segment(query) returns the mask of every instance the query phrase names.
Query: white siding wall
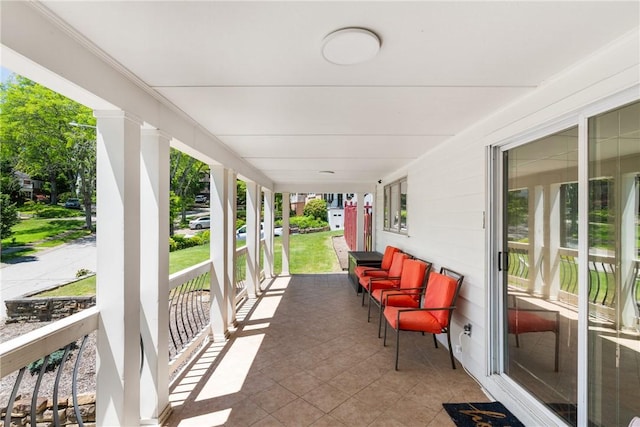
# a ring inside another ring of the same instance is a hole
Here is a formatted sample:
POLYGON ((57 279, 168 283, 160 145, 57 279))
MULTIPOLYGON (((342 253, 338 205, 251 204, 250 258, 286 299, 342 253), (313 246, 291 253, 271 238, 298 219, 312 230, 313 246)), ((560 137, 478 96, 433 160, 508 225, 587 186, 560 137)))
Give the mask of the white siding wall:
MULTIPOLYGON (((597 52, 588 60, 550 81, 525 98, 481 122, 428 153, 409 167, 383 179, 383 184, 378 186, 376 205, 383 206, 383 187, 385 183, 406 175, 408 179, 408 237, 382 231, 383 219, 381 214, 376 215, 376 249, 381 250, 390 243, 414 255, 434 263, 435 270, 445 265, 466 275, 454 321, 452 340, 455 346, 463 323, 473 323, 472 343, 465 349, 462 358, 464 364, 496 398, 505 401, 514 399, 502 392, 487 373, 486 355, 488 350, 485 312, 488 285, 486 278, 488 256, 485 252, 487 238, 483 224, 483 213, 486 209, 487 197, 486 189, 487 183, 486 147, 525 134, 625 90, 635 89, 639 99, 640 54, 639 37, 637 31, 603 51, 597 52)), ((532 424, 540 421, 540 414, 524 405, 517 405, 523 412, 516 415, 532 424)))

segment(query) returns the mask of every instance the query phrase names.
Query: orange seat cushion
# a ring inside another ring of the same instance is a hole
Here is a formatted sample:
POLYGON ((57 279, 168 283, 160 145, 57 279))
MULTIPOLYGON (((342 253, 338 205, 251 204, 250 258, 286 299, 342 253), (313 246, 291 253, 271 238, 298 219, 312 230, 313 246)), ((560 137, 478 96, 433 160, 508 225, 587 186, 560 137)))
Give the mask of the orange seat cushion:
POLYGON ((528 311, 514 310, 510 309, 508 312, 508 329, 509 333, 522 334, 520 333, 535 332, 556 331, 557 327, 555 319, 549 319, 534 313, 528 311))
POLYGON ((387 271, 376 269, 371 269, 362 271, 362 276, 359 276, 359 284, 369 291, 369 278, 388 278, 400 277, 403 270, 404 260, 410 256, 406 254, 401 252, 396 252, 393 256, 393 262, 390 267, 387 271))
POLYGON ((366 280, 367 281, 361 280, 360 283, 368 292, 375 292, 375 290, 389 289, 398 287, 399 280, 381 279, 383 280, 370 280, 372 281, 366 280))
POLYGON ((392 328, 396 329, 414 331, 418 331, 437 334, 442 332, 442 327, 436 318, 432 313, 436 313, 437 312, 421 311, 408 311, 400 314, 400 321, 398 325, 398 311, 405 311, 405 309, 401 307, 387 306, 384 311, 384 315, 392 328))

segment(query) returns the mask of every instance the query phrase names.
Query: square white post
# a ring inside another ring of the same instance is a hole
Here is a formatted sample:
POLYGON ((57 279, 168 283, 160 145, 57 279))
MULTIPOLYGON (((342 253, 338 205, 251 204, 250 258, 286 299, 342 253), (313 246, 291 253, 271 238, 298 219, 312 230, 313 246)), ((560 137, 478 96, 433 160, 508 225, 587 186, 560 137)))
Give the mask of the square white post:
POLYGON ((246 230, 247 262, 246 285, 249 297, 254 298, 259 294, 259 257, 260 235, 260 199, 259 186, 256 182, 246 181, 247 190, 246 201, 246 230))
POLYGON ((274 274, 274 199, 274 192, 265 189, 264 194, 264 232, 265 240, 264 263, 265 278, 271 278, 274 274))
POLYGON ((141 147, 140 208, 141 217, 140 226, 141 244, 140 273, 140 300, 141 304, 140 317, 140 327, 144 348, 144 362, 140 381, 141 403, 141 424, 150 425, 159 425, 168 414, 168 389, 169 377, 168 336, 169 318, 168 314, 169 274, 169 167, 170 137, 155 129, 141 131, 141 147))
POLYGON ((237 208, 237 174, 232 170, 228 170, 228 187, 227 210, 227 226, 226 235, 228 239, 228 246, 226 254, 227 260, 228 291, 229 297, 227 300, 228 319, 227 317, 228 327, 236 326, 236 305, 235 301, 236 293, 236 230, 237 208))
POLYGON ((619 254, 620 268, 619 266, 620 293, 619 310, 621 329, 627 331, 633 331, 640 327, 636 322, 636 301, 634 292, 636 253, 636 219, 639 193, 636 184, 636 173, 620 174, 620 190, 619 223, 618 231, 620 235, 619 241, 620 245, 619 254))
POLYGON ((211 221, 210 234, 210 257, 212 261, 212 266, 210 288, 210 316, 212 332, 214 341, 224 341, 228 336, 229 315, 228 311, 229 301, 232 296, 228 294, 230 286, 228 282, 227 263, 228 240, 227 236, 228 222, 227 210, 228 200, 228 170, 219 165, 210 165, 210 217, 211 221))
POLYGON ((96 297, 100 315, 97 339, 96 424, 104 426, 127 425, 139 425, 140 418, 140 223, 140 121, 121 111, 96 111, 97 125, 97 216, 97 274, 96 297))
POLYGON ((356 210, 356 215, 357 219, 356 226, 356 251, 365 251, 364 238, 364 199, 365 193, 357 193, 356 196, 357 203, 356 210))
POLYGON ((561 217, 561 184, 552 184, 545 186, 547 192, 545 212, 545 229, 544 272, 544 282, 543 295, 554 301, 558 300, 558 295, 560 288, 560 267, 561 261, 560 257, 561 237, 561 221, 564 221, 561 217))
POLYGON ((281 275, 286 276, 290 275, 289 266, 289 258, 290 228, 289 230, 290 222, 289 218, 290 214, 290 193, 284 192, 282 195, 282 225, 283 229, 282 238, 282 268, 281 275))

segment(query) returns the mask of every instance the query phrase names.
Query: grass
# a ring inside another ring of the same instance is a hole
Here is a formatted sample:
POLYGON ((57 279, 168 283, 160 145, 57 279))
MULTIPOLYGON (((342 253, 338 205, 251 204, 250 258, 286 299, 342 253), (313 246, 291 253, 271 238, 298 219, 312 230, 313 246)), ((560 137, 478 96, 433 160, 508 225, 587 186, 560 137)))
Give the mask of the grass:
MULTIPOLYGON (((330 231, 325 232, 306 234, 296 234, 290 236, 290 273, 295 274, 311 274, 316 273, 339 272, 341 269, 332 246, 332 236, 343 235, 343 231, 330 231)), ((169 253, 169 270, 170 274, 177 272, 206 260, 210 258, 210 245, 206 244, 169 253)), ((37 296, 68 296, 95 295, 96 279, 95 275, 43 293, 37 296)), ((278 274, 282 269, 282 237, 276 237, 274 241, 274 271, 278 274)))
POLYGON ((42 241, 56 237, 60 240, 73 240, 73 238, 67 239, 62 235, 66 236, 69 232, 73 232, 75 237, 79 233, 89 234, 87 230, 81 230, 85 223, 83 220, 71 219, 31 219, 21 221, 13 227, 13 236, 2 240, 3 247, 8 246, 15 246, 32 245, 42 241))
POLYGON ((96 276, 94 275, 82 279, 37 295, 39 297, 73 296, 86 296, 95 295, 96 283, 96 276))
POLYGON ((90 234, 90 232, 84 228, 85 222, 79 219, 34 219, 36 218, 21 221, 12 228, 13 235, 2 240, 2 248, 1 261, 6 262, 16 258, 28 256, 40 248, 45 248, 54 247, 67 242, 72 241, 90 234))

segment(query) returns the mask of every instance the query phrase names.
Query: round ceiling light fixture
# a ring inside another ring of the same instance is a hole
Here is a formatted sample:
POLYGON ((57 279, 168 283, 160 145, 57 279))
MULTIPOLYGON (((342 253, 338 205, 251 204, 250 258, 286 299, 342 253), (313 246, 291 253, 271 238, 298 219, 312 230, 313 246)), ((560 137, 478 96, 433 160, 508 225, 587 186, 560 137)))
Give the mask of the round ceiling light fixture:
POLYGON ((362 28, 345 28, 335 31, 329 34, 324 38, 322 46, 322 53, 324 58, 329 62, 339 65, 352 65, 368 61, 376 56, 381 46, 381 40, 376 34, 369 30, 362 28))
POLYGON ((331 170, 322 170, 318 172, 321 174, 334 174, 335 172, 331 170))

